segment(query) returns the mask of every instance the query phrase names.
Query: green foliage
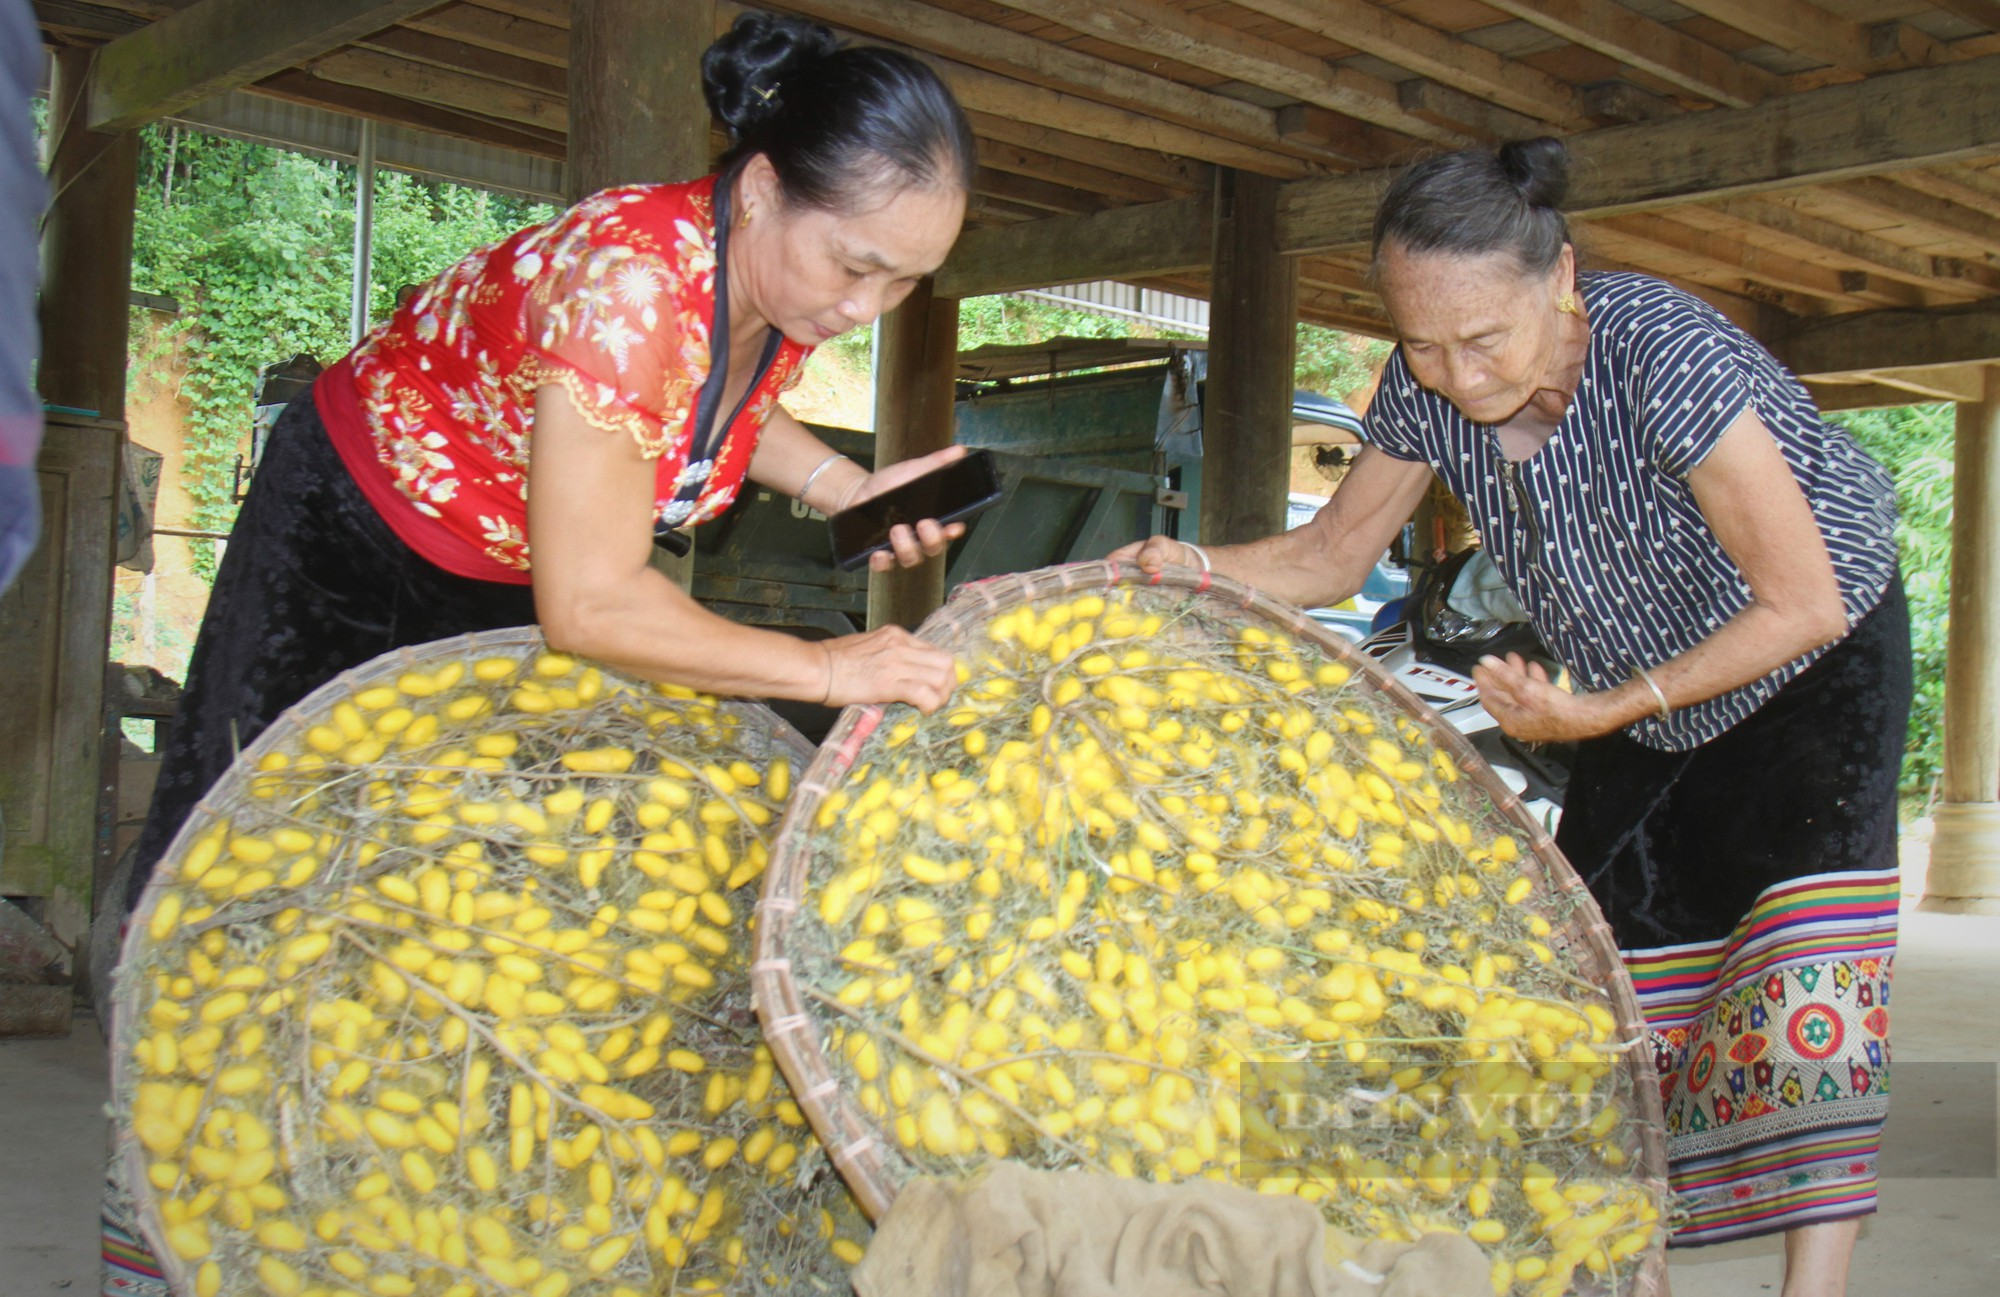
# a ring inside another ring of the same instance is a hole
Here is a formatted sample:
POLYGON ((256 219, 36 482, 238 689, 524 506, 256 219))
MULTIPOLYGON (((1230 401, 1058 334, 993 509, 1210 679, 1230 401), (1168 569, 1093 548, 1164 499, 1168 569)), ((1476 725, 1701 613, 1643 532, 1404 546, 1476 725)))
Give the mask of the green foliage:
POLYGON ((1343 399, 1366 384, 1385 361, 1394 345, 1387 341, 1302 323, 1297 326, 1295 386, 1343 399))
POLYGON ((1858 444, 1889 470, 1896 484, 1899 509, 1897 539, 1910 607, 1915 693, 1901 786, 1907 799, 1929 801, 1941 767, 1944 706, 1944 670, 1949 587, 1955 409, 1949 404, 1854 412, 1831 416, 1851 432, 1858 444))
MULTIPOLYGON (((136 288, 176 297, 183 313, 168 331, 134 329, 146 350, 134 357, 135 380, 168 348, 178 346, 187 370, 181 394, 190 404, 182 479, 195 504, 194 527, 226 531, 234 520, 233 469, 250 426, 259 369, 303 351, 331 364, 348 350, 355 169, 286 151, 154 126, 143 135, 132 276, 136 288)), ((385 172, 377 176, 371 308, 376 319, 389 312, 397 285, 430 279, 474 247, 495 241, 549 210, 457 187, 385 172)), ((202 575, 212 578, 212 557, 207 559, 202 575)))

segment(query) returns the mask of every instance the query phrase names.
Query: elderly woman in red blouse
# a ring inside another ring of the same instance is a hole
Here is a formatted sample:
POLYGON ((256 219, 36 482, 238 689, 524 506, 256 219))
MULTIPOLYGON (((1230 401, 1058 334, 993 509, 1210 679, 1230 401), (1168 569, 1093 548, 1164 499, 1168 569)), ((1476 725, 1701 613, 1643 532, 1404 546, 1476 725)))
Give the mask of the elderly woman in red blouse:
MULTIPOLYGON (((709 49, 702 65, 708 103, 737 139, 719 174, 684 184, 640 184, 600 192, 548 222, 473 253, 415 295, 286 412, 276 429, 223 561, 134 871, 134 895, 192 807, 236 753, 284 709, 333 675, 402 644, 539 621, 552 644, 651 678, 713 691, 833 704, 904 701, 930 711, 955 683, 949 656, 895 627, 815 643, 734 623, 706 611, 648 564, 656 528, 695 526, 723 512, 747 478, 832 513, 961 454, 956 448, 872 473, 834 453, 777 404, 813 347, 894 307, 948 252, 961 225, 975 154, 969 125, 947 89, 921 62, 888 50, 839 47, 825 27, 753 12, 709 49)), ((960 529, 927 521, 897 530, 878 570, 939 554, 960 529)))

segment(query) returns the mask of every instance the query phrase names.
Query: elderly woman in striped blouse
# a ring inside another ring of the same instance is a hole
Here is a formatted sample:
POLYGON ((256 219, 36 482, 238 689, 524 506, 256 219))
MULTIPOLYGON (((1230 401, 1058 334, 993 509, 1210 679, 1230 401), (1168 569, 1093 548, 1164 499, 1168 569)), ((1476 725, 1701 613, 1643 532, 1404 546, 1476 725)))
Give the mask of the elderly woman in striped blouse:
POLYGON ((1894 497, 1885 473, 1816 412, 1806 392, 1758 344, 1700 301, 1654 278, 1579 271, 1560 210, 1568 157, 1557 140, 1439 155, 1409 169, 1387 193, 1375 221, 1375 272, 1400 340, 1367 418, 1370 443, 1331 502, 1309 527, 1209 554, 1161 536, 1123 552, 1147 567, 1199 561, 1309 607, 1352 595, 1436 473, 1465 505, 1500 571, 1579 687, 1565 691, 1520 657, 1486 658, 1477 673, 1487 708, 1515 738, 1581 741, 1559 841, 1607 913, 1638 985, 1662 1078, 1682 1245, 1785 1232, 1787 1297, 1842 1293, 1859 1217, 1875 1210, 1875 1156, 1887 1107, 1887 995, 1896 924, 1896 791, 1911 689, 1907 616, 1893 546, 1894 497))

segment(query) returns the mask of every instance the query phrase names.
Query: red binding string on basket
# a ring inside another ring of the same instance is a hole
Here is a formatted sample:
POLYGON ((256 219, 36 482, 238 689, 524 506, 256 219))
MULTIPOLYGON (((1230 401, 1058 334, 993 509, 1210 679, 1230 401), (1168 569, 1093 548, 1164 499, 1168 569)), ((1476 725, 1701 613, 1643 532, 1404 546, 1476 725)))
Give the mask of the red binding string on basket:
POLYGON ((836 752, 837 762, 844 768, 852 765, 860 747, 879 725, 884 715, 881 705, 870 705, 865 707, 857 718, 853 731, 836 752))

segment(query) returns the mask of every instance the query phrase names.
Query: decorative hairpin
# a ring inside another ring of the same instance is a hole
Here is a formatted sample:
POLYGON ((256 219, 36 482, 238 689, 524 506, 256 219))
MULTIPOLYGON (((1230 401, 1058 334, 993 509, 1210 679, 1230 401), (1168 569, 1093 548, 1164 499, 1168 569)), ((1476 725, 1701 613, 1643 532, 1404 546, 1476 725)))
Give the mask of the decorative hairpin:
POLYGON ((775 85, 769 88, 757 87, 751 87, 766 103, 770 102, 776 94, 779 87, 775 85))

